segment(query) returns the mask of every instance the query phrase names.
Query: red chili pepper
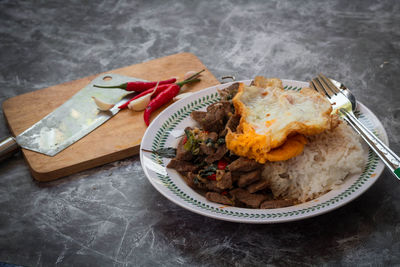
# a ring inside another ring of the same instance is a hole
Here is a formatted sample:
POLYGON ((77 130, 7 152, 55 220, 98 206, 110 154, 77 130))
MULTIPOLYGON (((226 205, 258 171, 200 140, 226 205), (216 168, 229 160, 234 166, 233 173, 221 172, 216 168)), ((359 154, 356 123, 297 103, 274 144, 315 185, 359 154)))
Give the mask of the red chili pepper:
POLYGON ((221 159, 220 161, 219 159, 217 166, 219 170, 225 170, 226 166, 227 168, 228 163, 225 159, 221 159))
POLYGON ((216 174, 213 174, 206 177, 208 178, 206 179, 213 180, 215 181, 216 179, 216 174))
POLYGON ((145 122, 147 126, 149 126, 151 113, 163 105, 169 102, 170 101, 179 93, 180 89, 183 85, 187 83, 199 81, 199 79, 193 79, 196 77, 202 72, 205 70, 203 70, 193 75, 187 79, 181 82, 170 84, 168 88, 167 88, 161 92, 154 98, 150 101, 146 108, 144 112, 144 122, 145 122))
MULTIPOLYGON (((119 109, 123 109, 128 107, 129 103, 134 100, 148 94, 153 92, 154 91, 154 87, 149 89, 148 89, 135 96, 123 104, 118 107, 119 109)), ((165 84, 157 87, 155 92, 153 93, 152 98, 153 98, 159 94, 159 93, 168 88, 169 88, 170 84, 165 84)))
POLYGON ((177 84, 171 84, 171 85, 157 96, 149 102, 144 112, 144 120, 147 126, 149 125, 150 117, 151 113, 163 105, 167 103, 171 100, 178 94, 180 90, 180 86, 177 84))
POLYGON ((187 141, 188 139, 186 135, 185 135, 182 142, 183 146, 187 141))
POLYGON ((227 191, 223 191, 222 193, 221 191, 221 195, 227 195, 228 192, 227 191))
MULTIPOLYGON (((157 82, 146 82, 138 81, 136 82, 129 82, 118 85, 112 86, 105 86, 93 85, 94 87, 103 88, 116 88, 123 89, 129 91, 142 92, 148 89, 153 88, 156 86, 157 82)), ((172 78, 167 80, 159 81, 159 85, 171 84, 176 82, 176 78, 172 78)))
MULTIPOLYGON (((153 92, 155 84, 153 87, 146 90, 137 95, 125 103, 119 106, 118 108, 121 109, 127 108, 130 102, 136 99, 152 92, 153 92)), ((202 72, 205 70, 203 70, 193 75, 187 79, 181 82, 175 83, 180 86, 180 87, 189 82, 199 81, 197 79, 193 79, 197 76, 202 72)), ((161 82, 160 82, 158 88, 157 86, 157 90, 153 93, 152 98, 154 98, 161 92, 168 88, 172 83, 170 84, 165 84, 161 86, 160 87, 161 82)))

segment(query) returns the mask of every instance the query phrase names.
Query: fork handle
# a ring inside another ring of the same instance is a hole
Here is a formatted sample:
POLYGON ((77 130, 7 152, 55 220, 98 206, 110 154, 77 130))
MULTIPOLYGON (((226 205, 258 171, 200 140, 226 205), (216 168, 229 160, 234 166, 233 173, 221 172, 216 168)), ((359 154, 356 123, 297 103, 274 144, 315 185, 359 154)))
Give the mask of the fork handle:
POLYGON ((398 156, 378 138, 359 121, 353 114, 349 112, 344 109, 340 109, 340 112, 345 115, 344 118, 361 136, 366 142, 381 159, 390 170, 395 177, 400 180, 400 157, 398 156))

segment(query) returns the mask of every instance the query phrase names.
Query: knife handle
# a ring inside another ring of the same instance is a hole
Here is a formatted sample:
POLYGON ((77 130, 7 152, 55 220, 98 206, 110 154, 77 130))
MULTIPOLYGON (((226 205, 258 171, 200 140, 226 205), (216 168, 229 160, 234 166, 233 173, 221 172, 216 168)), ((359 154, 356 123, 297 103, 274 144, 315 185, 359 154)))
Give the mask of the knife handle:
POLYGON ((8 137, 0 141, 0 161, 2 161, 10 157, 15 153, 17 152, 19 147, 14 137, 8 137))

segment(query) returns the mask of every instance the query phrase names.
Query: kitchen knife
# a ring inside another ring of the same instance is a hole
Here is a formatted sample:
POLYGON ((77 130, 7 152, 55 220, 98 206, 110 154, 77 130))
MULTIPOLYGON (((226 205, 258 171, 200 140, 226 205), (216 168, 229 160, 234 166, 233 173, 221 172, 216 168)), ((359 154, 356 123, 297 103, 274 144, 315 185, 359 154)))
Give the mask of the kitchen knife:
POLYGON ((133 92, 117 89, 98 88, 93 86, 94 84, 103 86, 116 85, 127 82, 138 81, 145 81, 140 79, 114 74, 104 74, 97 77, 63 104, 31 127, 15 137, 9 137, 0 142, 0 161, 11 155, 19 147, 41 153, 50 156, 54 156, 63 150, 94 130, 105 122, 119 112, 118 106, 127 100, 122 99, 133 92), (105 102, 115 104, 114 107, 107 111, 100 111, 92 98, 93 96, 105 102))

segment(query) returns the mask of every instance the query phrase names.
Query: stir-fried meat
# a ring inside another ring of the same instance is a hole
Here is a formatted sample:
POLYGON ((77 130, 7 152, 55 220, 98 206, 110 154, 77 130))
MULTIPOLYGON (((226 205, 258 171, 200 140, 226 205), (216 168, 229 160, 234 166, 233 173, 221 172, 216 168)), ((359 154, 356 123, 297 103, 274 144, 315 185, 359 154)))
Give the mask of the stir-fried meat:
POLYGON ((211 133, 207 133, 207 135, 203 139, 207 141, 201 143, 200 146, 200 150, 203 154, 207 155, 211 155, 215 153, 214 143, 216 142, 218 138, 218 134, 214 132, 209 132, 211 133))
POLYGON ((196 189, 197 186, 196 185, 194 182, 194 178, 197 176, 192 172, 188 172, 184 173, 181 173, 181 174, 183 177, 187 185, 191 187, 192 188, 196 189))
POLYGON ((200 150, 203 154, 208 155, 213 155, 215 153, 215 149, 214 147, 209 145, 205 143, 202 143, 200 146, 200 150))
POLYGON ((225 122, 234 114, 234 109, 232 103, 229 101, 221 101, 217 103, 222 106, 217 108, 221 109, 224 113, 225 117, 224 118, 226 119, 225 122))
POLYGON ((254 193, 261 190, 266 189, 268 186, 268 182, 265 180, 261 180, 259 181, 249 185, 247 188, 247 191, 250 193, 254 193))
POLYGON ((225 137, 228 132, 228 128, 229 129, 233 132, 235 132, 237 127, 239 124, 241 116, 239 114, 235 114, 231 116, 230 116, 227 122, 226 126, 224 130, 219 133, 220 137, 225 137))
POLYGON ((234 115, 230 117, 226 125, 226 128, 228 128, 233 132, 235 132, 238 125, 239 125, 240 119, 241 118, 240 114, 234 114, 234 115))
POLYGON ((206 120, 207 112, 201 111, 192 111, 190 115, 192 119, 199 123, 203 128, 203 123, 207 121, 206 120))
POLYGON ((219 193, 223 191, 223 190, 219 188, 217 184, 219 182, 215 181, 212 180, 210 181, 209 182, 205 184, 207 189, 211 191, 217 192, 219 193))
POLYGON ((209 201, 218 203, 227 205, 231 205, 233 204, 231 200, 226 196, 219 193, 213 192, 207 192, 205 196, 209 201))
POLYGON ((240 175, 239 179, 237 183, 239 187, 245 187, 261 179, 261 170, 255 170, 241 175, 240 175))
POLYGON ((207 107, 207 112, 199 111, 193 111, 191 114, 192 119, 199 123, 202 129, 206 131, 213 132, 218 132, 222 131, 225 127, 225 123, 229 115, 232 115, 233 109, 231 103, 227 101, 218 102, 211 105, 207 107))
POLYGON ((235 96, 238 91, 239 85, 239 83, 234 83, 228 87, 218 91, 221 97, 221 100, 225 100, 229 101, 230 100, 235 96))
POLYGON ((221 179, 217 181, 217 187, 224 190, 225 189, 230 189, 232 186, 232 179, 231 172, 225 172, 221 179))
POLYGON ((193 154, 189 151, 184 148, 184 140, 183 138, 179 141, 176 152, 176 157, 174 157, 178 160, 190 161, 193 157, 193 154))
POLYGON ((225 144, 225 136, 228 130, 235 132, 239 124, 241 116, 236 114, 231 100, 238 91, 239 84, 235 83, 219 92, 222 100, 207 107, 207 111, 192 111, 191 118, 200 124, 200 128, 193 129, 189 127, 185 129, 186 139, 182 138, 179 142, 177 148, 176 157, 170 161, 167 167, 172 168, 178 171, 189 186, 202 192, 206 192, 205 197, 210 201, 226 205, 234 205, 242 207, 270 209, 293 205, 293 201, 283 200, 273 200, 273 195, 266 190, 269 185, 267 181, 261 178, 261 171, 262 165, 251 159, 240 157, 229 152, 225 144))
POLYGON ((227 166, 230 171, 238 171, 247 172, 252 171, 258 169, 262 167, 262 165, 258 163, 254 160, 242 157, 240 157, 227 166))
POLYGON ((241 188, 237 188, 237 189, 232 190, 229 192, 235 199, 249 207, 254 208, 259 208, 260 204, 269 197, 263 194, 252 194, 248 192, 248 191, 241 188))
POLYGON ((167 166, 168 168, 172 168, 179 172, 193 172, 198 169, 198 167, 190 162, 186 161, 183 161, 175 159, 171 159, 167 166))
POLYGON ((295 204, 294 203, 294 202, 290 200, 267 200, 263 202, 262 202, 260 206, 261 209, 273 209, 287 207, 295 204))
POLYGON ((208 133, 206 138, 212 140, 210 141, 216 142, 218 138, 218 134, 215 132, 210 132, 208 133))
POLYGON ((210 163, 211 163, 215 161, 220 160, 228 151, 225 144, 219 146, 218 147, 214 154, 210 154, 209 156, 205 158, 205 162, 210 163))

